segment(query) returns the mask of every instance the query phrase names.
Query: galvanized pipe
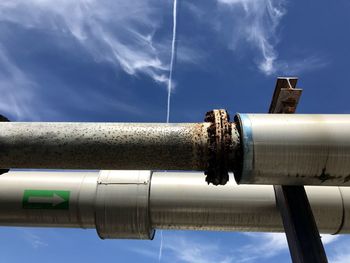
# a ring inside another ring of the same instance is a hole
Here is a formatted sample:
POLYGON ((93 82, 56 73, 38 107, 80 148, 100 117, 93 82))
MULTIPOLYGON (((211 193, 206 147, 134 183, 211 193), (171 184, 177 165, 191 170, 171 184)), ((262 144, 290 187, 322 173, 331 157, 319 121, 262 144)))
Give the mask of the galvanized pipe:
MULTIPOLYGON (((280 214, 276 206, 275 197, 273 186, 265 185, 237 185, 232 178, 225 186, 206 185, 203 181, 205 175, 198 173, 160 173, 154 172, 152 176, 150 198, 150 214, 153 228, 174 229, 244 231, 271 232, 284 232, 280 214)), ((339 187, 326 187, 308 186, 306 190, 321 233, 335 233, 341 230, 343 214, 343 202, 339 187)), ((342 191, 350 194, 350 188, 341 187, 342 191)), ((350 218, 346 218, 346 227, 350 222, 350 218)), ((350 204, 350 198, 343 201, 350 204)))
MULTIPOLYGON (((226 186, 208 186, 204 180, 204 173, 181 173, 165 172, 131 171, 71 172, 30 172, 13 171, 0 176, 0 226, 71 227, 76 228, 96 228, 100 238, 118 238, 153 239, 154 229, 184 229, 207 230, 250 231, 264 231, 282 232, 283 228, 279 213, 276 207, 273 186, 237 186, 232 179, 226 186)), ((307 192, 320 232, 325 233, 350 233, 350 188, 342 187, 311 187, 306 188, 307 192)))
POLYGON ((323 115, 301 114, 238 114, 236 119, 239 123, 242 146, 242 153, 243 159, 240 170, 235 173, 236 181, 240 184, 306 185, 336 186, 350 186, 350 115, 323 115))
POLYGON ((69 227, 88 228, 95 228, 95 205, 97 181, 100 172, 52 172, 32 171, 28 172, 16 171, 0 175, 0 225, 15 226, 69 227), (68 200, 69 205, 64 207, 56 206, 60 202, 67 203, 68 200), (62 192, 69 193, 69 197, 64 196, 62 192), (46 206, 52 202, 51 208, 46 206), (45 191, 40 195, 40 191, 45 191))

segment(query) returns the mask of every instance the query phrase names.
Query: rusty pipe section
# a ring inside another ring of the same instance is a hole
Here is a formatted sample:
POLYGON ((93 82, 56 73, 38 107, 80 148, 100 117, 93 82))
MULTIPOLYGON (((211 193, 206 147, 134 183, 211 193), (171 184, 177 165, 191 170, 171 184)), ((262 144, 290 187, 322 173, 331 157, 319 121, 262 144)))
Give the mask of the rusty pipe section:
POLYGON ((0 126, 0 168, 27 168, 50 169, 140 169, 175 170, 205 170, 207 166, 208 154, 208 128, 211 123, 184 123, 174 124, 152 123, 59 123, 2 122, 0 126))
POLYGON ((207 176, 206 181, 215 185, 224 184, 228 181, 228 174, 238 162, 235 154, 239 145, 239 135, 236 128, 236 124, 229 122, 229 117, 226 110, 214 110, 206 114, 205 123, 178 123, 174 124, 156 123, 76 123, 0 122, 0 174, 10 168, 51 169, 131 169, 166 170, 190 170, 205 171, 207 176))

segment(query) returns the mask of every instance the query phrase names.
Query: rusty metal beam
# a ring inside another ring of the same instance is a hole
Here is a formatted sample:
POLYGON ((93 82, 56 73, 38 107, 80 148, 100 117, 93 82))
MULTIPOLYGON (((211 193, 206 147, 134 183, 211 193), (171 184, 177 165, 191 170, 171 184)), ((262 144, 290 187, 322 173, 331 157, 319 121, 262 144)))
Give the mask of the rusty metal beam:
MULTIPOLYGON (((311 262, 318 263, 323 263, 328 262, 315 220, 311 208, 304 186, 295 186, 275 185, 274 188, 277 205, 281 214, 282 219, 292 259, 294 263, 307 263, 311 262)), ((301 89, 296 89, 297 78, 287 78, 278 78, 269 111, 269 113, 295 113, 302 91, 301 89)))
POLYGON ((269 113, 294 113, 298 104, 300 98, 302 93, 302 89, 296 88, 297 80, 299 80, 295 77, 287 77, 289 78, 282 77, 278 77, 277 80, 276 85, 270 106, 269 113))

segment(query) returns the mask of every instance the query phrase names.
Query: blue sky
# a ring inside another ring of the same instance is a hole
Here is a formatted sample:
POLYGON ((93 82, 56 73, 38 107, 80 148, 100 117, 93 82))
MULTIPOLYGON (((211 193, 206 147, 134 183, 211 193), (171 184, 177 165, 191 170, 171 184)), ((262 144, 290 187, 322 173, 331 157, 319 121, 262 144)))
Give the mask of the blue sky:
MULTIPOLYGON (((58 1, 42 0, 1 0, 0 5, 0 112, 14 121, 93 121, 166 122, 167 85, 171 52, 173 2, 169 0, 62 0, 58 1)), ((267 112, 277 75, 295 75, 300 78, 299 85, 304 91, 298 110, 303 113, 350 113, 348 76, 350 67, 349 0, 336 1, 236 0, 204 0, 198 1, 178 0, 178 8, 176 46, 176 62, 174 67, 170 122, 198 122, 203 120, 205 112, 214 108, 227 108, 231 114, 238 112, 267 112)), ((42 229, 22 228, 0 228, 1 244, 0 262, 49 262, 75 261, 94 262, 101 260, 116 262, 158 262, 160 241, 159 231, 154 241, 100 241, 93 230, 42 229)), ((162 262, 278 262, 290 260, 283 234, 261 234, 171 231, 164 231, 162 262)), ((327 254, 332 262, 350 262, 350 253, 345 249, 350 241, 346 236, 335 237, 325 236, 327 254)))

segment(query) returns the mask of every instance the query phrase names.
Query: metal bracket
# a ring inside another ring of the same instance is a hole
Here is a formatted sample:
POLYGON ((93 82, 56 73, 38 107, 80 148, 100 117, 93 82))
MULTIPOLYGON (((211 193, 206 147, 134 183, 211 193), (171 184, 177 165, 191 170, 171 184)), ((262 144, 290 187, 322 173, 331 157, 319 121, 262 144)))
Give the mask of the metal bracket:
MULTIPOLYGON (((275 185, 274 188, 277 206, 280 211, 293 263, 310 263, 308 262, 321 263, 328 262, 315 220, 306 194, 304 186, 285 186, 275 185)), ((296 89, 297 78, 279 77, 277 81, 270 107, 269 113, 295 113, 298 103, 303 89, 296 89)))
POLYGON ((294 113, 299 102, 302 93, 302 89, 296 88, 297 80, 299 80, 295 77, 278 77, 277 80, 276 85, 271 103, 269 110, 269 113, 294 113))

